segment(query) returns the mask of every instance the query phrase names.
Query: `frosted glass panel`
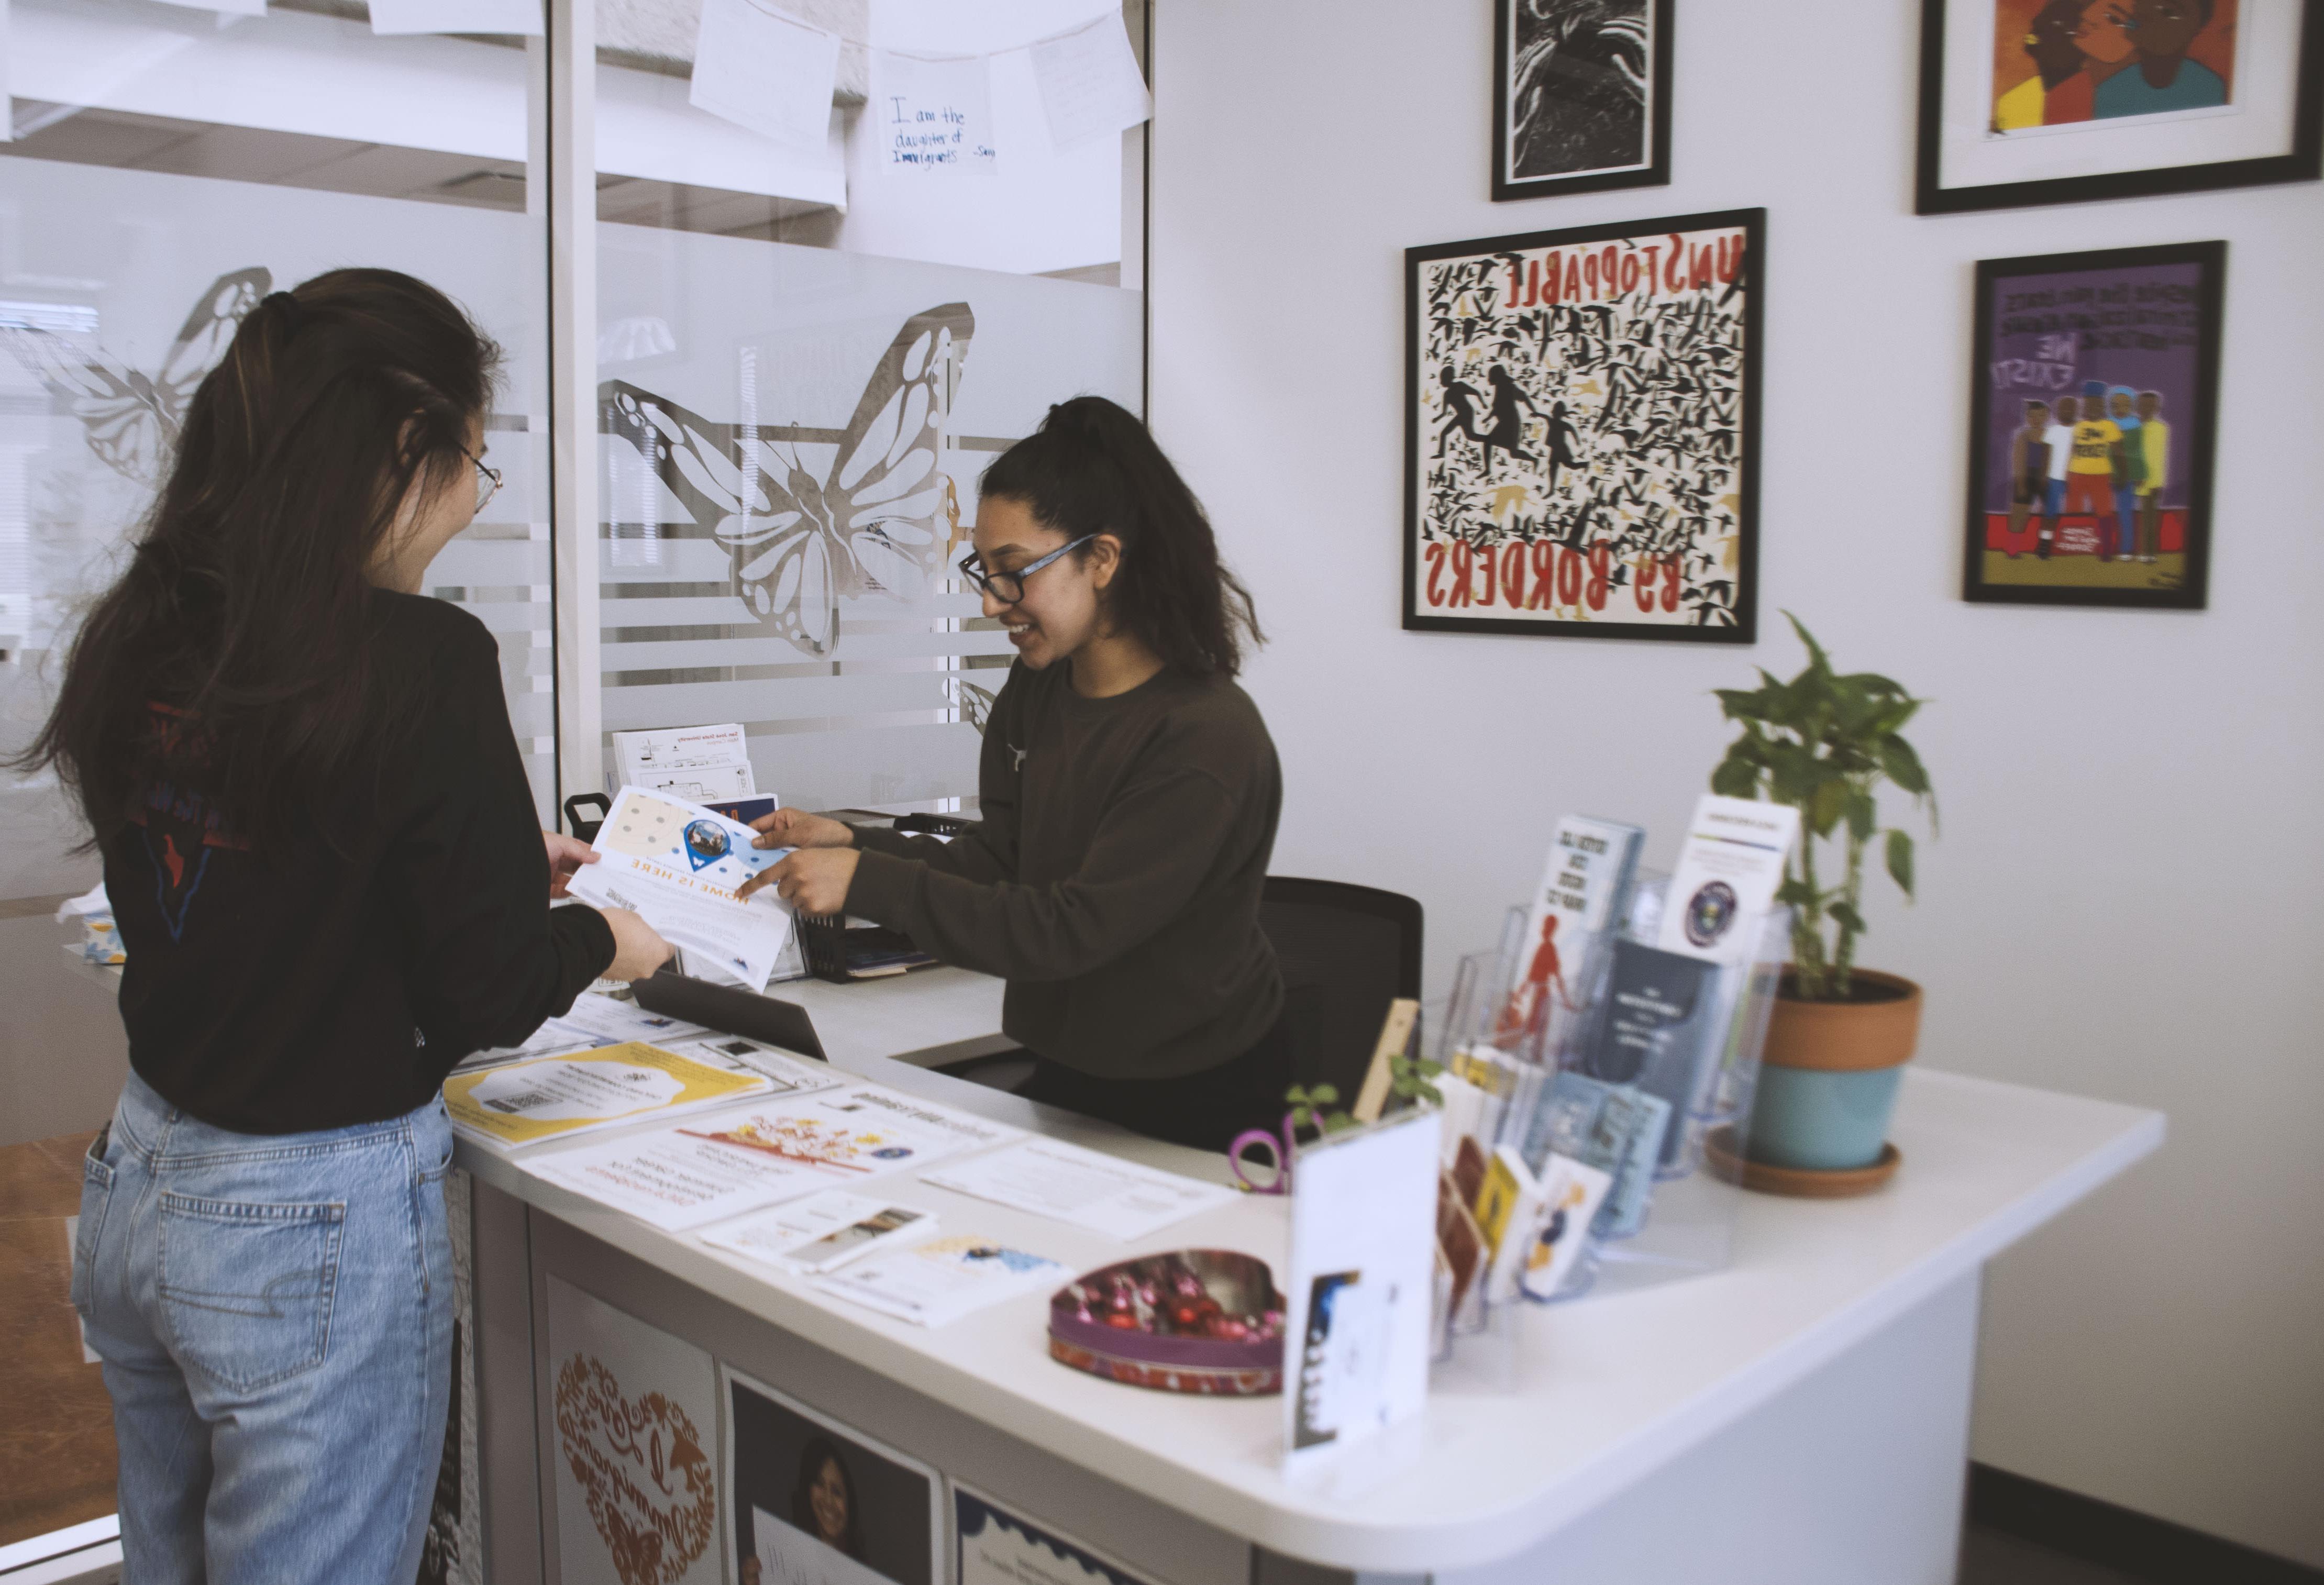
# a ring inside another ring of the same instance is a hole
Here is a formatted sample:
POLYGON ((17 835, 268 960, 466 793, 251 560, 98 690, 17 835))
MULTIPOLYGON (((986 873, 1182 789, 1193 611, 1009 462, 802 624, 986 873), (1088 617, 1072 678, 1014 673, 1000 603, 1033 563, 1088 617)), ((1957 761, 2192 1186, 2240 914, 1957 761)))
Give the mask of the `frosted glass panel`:
POLYGON ((945 800, 974 794, 978 726, 1011 651, 954 572, 975 521, 977 477, 994 455, 1037 425, 1051 402, 1087 392, 1139 407, 1141 309, 1139 294, 1109 286, 915 263, 748 238, 600 224, 604 725, 606 730, 742 721, 761 788, 812 808, 945 800))
MULTIPOLYGON (((503 386, 487 421, 486 456, 508 484, 431 570, 429 591, 470 608, 498 635, 507 699, 545 818, 555 766, 546 449, 545 226, 525 212, 521 86, 501 113, 516 126, 515 161, 381 141, 392 135, 427 142, 424 100, 388 100, 368 91, 382 66, 450 93, 475 73, 521 84, 521 45, 435 39, 417 52, 374 37, 361 23, 294 14, 237 19, 137 0, 15 0, 14 143, 0 143, 0 747, 14 751, 43 717, 78 611, 110 581, 163 468, 176 415, 257 298, 337 265, 377 265, 411 272, 457 298, 506 351, 503 386), (214 104, 203 96, 246 66, 251 83, 214 104), (214 69, 188 77, 195 56, 214 69)), ((51 840, 13 843, 0 862, 0 896, 33 895, 88 885, 93 862, 67 853, 78 834, 52 782, 0 781, 0 810, 51 840)))

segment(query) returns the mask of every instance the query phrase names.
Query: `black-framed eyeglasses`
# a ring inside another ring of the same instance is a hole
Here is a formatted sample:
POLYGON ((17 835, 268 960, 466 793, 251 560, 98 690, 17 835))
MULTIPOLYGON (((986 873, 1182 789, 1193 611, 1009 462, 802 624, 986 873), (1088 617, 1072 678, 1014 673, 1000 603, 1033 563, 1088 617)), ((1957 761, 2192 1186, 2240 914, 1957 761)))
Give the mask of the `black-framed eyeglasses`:
POLYGON ((1012 571, 989 571, 982 567, 979 558, 973 557, 963 561, 959 569, 963 576, 981 592, 988 594, 1003 604, 1014 606, 1023 599, 1025 580, 1035 573, 1099 536, 1093 534, 1084 536, 1012 571))
POLYGON ((462 446, 463 455, 470 460, 477 473, 475 510, 480 512, 503 485, 504 478, 503 473, 484 464, 480 458, 462 446))

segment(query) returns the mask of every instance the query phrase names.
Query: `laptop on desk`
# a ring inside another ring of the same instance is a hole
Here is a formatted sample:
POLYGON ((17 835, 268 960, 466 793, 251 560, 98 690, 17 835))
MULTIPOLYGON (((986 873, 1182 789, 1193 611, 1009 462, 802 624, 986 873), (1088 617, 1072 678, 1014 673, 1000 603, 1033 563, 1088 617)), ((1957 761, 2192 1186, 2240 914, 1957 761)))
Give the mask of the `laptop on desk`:
POLYGON ((636 1003, 650 1011, 743 1037, 819 1060, 829 1060, 807 1010, 798 1004, 758 994, 738 986, 714 983, 665 970, 632 984, 636 1003))

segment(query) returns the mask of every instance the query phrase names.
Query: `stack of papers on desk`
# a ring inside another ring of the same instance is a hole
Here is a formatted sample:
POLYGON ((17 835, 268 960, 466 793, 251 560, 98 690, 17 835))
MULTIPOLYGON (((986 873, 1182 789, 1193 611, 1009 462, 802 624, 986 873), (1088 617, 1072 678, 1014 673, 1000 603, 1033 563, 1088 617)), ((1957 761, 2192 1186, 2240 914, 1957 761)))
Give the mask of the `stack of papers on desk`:
POLYGON ((972 1312, 1018 1295, 1061 1286, 1073 1274, 1057 1262, 975 1236, 956 1236, 938 1239, 894 1252, 870 1256, 816 1283, 818 1289, 902 1320, 927 1326, 940 1326, 972 1312))
POLYGON ((993 1203, 1049 1217, 1120 1240, 1141 1239, 1192 1214, 1232 1201, 1234 1191, 1130 1162, 1056 1139, 1034 1137, 974 1158, 952 1164, 925 1175, 925 1182, 993 1203))
POLYGON ((852 1184, 1019 1138, 1020 1130, 872 1084, 844 1082, 845 1075, 825 1068, 834 1082, 812 1092, 800 1090, 669 1128, 643 1131, 607 1144, 536 1159, 530 1165, 540 1175, 667 1230, 683 1230, 839 1184, 852 1184))
POLYGON ((472 1054, 456 1066, 461 1072, 502 1065, 525 1057, 558 1055, 639 1040, 668 1049, 675 1043, 710 1035, 707 1027, 648 1011, 635 1004, 586 991, 576 998, 567 1014, 549 1019, 520 1047, 487 1048, 472 1054))

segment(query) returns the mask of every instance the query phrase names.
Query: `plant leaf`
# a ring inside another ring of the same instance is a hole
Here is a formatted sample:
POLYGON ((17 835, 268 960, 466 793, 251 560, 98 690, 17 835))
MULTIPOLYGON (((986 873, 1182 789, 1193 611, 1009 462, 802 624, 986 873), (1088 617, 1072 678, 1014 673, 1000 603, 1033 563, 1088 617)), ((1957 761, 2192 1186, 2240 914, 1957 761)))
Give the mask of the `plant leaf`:
POLYGON ((1830 674, 1830 664, 1828 657, 1822 648, 1795 615, 1787 610, 1784 613, 1811 656, 1812 669, 1830 674))
POLYGON ((1926 796, 1931 790, 1930 781, 1916 752, 1905 740, 1892 733, 1881 738, 1879 751, 1882 769, 1888 779, 1901 789, 1916 797, 1926 796))
POLYGON ((1846 816, 1852 842, 1860 843, 1869 840, 1877 827, 1877 811, 1874 797, 1868 792, 1851 787, 1846 803, 1846 816))
POLYGON ((1862 934, 1868 926, 1856 908, 1843 899, 1831 904, 1828 911, 1831 917, 1850 932, 1862 934))
POLYGON ((1711 791, 1721 796, 1749 798, 1757 796, 1762 772, 1758 766, 1730 750, 1729 756, 1715 768, 1711 781, 1711 791))
POLYGON ((1886 833, 1886 866, 1888 873, 1909 899, 1914 898, 1914 846, 1913 837, 1904 830, 1892 828, 1886 833))

